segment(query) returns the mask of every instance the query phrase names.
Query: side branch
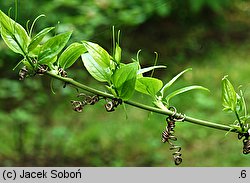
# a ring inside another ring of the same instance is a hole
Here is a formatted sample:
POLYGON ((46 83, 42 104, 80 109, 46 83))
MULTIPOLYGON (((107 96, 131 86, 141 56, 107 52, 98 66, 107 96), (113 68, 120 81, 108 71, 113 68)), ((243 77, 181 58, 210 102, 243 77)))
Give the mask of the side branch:
MULTIPOLYGON (((76 81, 71 78, 62 77, 53 73, 48 71, 46 74, 47 75, 51 77, 59 80, 66 83, 94 94, 108 98, 112 98, 111 99, 115 98, 114 96, 108 93, 97 90, 82 84, 76 81)), ((220 130, 235 132, 237 132, 236 130, 232 130, 231 126, 211 122, 194 118, 187 116, 185 116, 185 121, 195 124, 212 128, 220 130)), ((146 105, 133 101, 124 101, 124 103, 125 103, 138 108, 149 111, 165 115, 174 115, 174 113, 173 111, 169 110, 168 109, 164 110, 146 105)), ((182 116, 182 114, 175 114, 177 116, 182 116)))

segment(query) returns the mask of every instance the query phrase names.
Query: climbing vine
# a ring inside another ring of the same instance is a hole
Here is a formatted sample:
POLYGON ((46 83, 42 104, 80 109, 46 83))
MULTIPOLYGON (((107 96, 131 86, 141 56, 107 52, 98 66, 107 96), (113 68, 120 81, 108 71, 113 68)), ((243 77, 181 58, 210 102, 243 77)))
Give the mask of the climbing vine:
POLYGON ((173 156, 175 164, 178 165, 182 162, 181 152, 181 147, 172 143, 178 139, 174 133, 175 123, 184 121, 230 132, 234 132, 238 134, 238 139, 243 139, 243 153, 246 154, 250 153, 250 141, 249 137, 250 133, 249 120, 250 116, 248 115, 247 108, 243 94, 241 90, 237 93, 226 75, 222 80, 222 103, 224 110, 235 114, 236 119, 230 126, 198 119, 190 117, 184 114, 178 113, 176 107, 171 105, 171 99, 183 93, 193 90, 201 90, 205 92, 210 92, 206 87, 196 85, 188 86, 169 92, 169 89, 182 75, 191 70, 191 68, 186 69, 178 74, 165 84, 160 79, 153 77, 155 69, 165 69, 167 66, 160 65, 156 65, 158 57, 157 53, 153 67, 141 68, 139 56, 140 52, 137 53, 137 58, 128 63, 124 63, 122 59, 122 49, 120 46, 120 31, 116 32, 113 27, 113 47, 112 54, 110 54, 98 44, 84 40, 82 41, 73 43, 66 47, 72 33, 71 31, 58 34, 44 41, 45 36, 56 28, 54 27, 46 27, 34 36, 32 31, 36 22, 42 15, 36 18, 31 25, 27 22, 26 30, 19 24, 0 10, 0 23, 1 37, 9 48, 14 52, 23 56, 23 59, 16 66, 23 65, 19 71, 19 80, 23 80, 27 77, 32 77, 36 75, 46 75, 63 82, 63 87, 72 86, 78 89, 81 89, 87 93, 79 93, 76 100, 72 100, 71 103, 74 111, 81 112, 85 105, 93 105, 101 100, 106 101, 105 108, 107 112, 113 112, 118 106, 126 104, 160 114, 166 115, 166 126, 162 133, 162 143, 168 142, 170 150, 175 150, 173 156), (107 91, 100 91, 78 82, 68 76, 69 69, 80 57, 85 68, 92 77, 106 86, 107 91), (136 102, 130 100, 135 91, 149 96, 152 100, 152 106, 136 102), (147 72, 151 72, 150 76, 144 76, 147 72))

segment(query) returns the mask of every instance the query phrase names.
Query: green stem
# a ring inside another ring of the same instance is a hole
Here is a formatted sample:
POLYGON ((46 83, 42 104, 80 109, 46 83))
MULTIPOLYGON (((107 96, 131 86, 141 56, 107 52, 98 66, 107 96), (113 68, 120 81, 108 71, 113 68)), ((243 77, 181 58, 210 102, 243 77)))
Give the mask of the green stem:
POLYGON ((236 110, 235 113, 235 114, 238 121, 242 130, 243 131, 244 131, 244 127, 237 112, 236 110))
MULTIPOLYGON (((62 81, 68 84, 70 84, 78 88, 80 88, 94 94, 108 98, 115 98, 113 95, 97 90, 82 84, 76 81, 71 78, 65 78, 48 71, 46 74, 47 75, 51 77, 62 81)), ((194 118, 187 116, 185 116, 185 121, 187 121, 191 123, 204 126, 221 130, 233 132, 237 132, 236 130, 227 125, 224 125, 207 121, 194 118)), ((124 101, 124 103, 131 105, 135 107, 143 109, 149 111, 165 115, 169 115, 184 116, 181 114, 174 114, 174 112, 166 108, 162 109, 157 108, 146 105, 132 101, 124 101)), ((21 49, 23 53, 24 56, 33 68, 35 68, 35 67, 32 61, 25 51, 24 51, 22 47, 14 35, 13 34, 13 38, 18 45, 21 49)))
MULTIPOLYGON (((46 74, 47 75, 54 78, 62 81, 66 83, 94 94, 108 98, 115 98, 114 96, 108 93, 97 90, 82 84, 76 81, 71 78, 65 78, 48 71, 46 74)), ((232 130, 231 126, 211 122, 194 118, 187 116, 185 116, 185 121, 195 124, 204 126, 220 130, 228 131, 233 132, 237 132, 236 130, 232 130)), ((172 111, 167 109, 167 108, 163 110, 158 108, 146 105, 133 101, 124 101, 124 103, 125 103, 138 108, 149 111, 165 115, 172 115, 175 113, 172 111)), ((181 114, 174 114, 177 116, 184 116, 181 114)))

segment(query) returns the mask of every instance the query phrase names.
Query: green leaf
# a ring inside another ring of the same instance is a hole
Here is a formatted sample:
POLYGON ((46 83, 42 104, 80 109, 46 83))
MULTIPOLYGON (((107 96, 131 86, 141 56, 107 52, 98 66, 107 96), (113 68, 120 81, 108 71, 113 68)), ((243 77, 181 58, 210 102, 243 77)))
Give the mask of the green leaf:
POLYGON ((244 102, 243 103, 244 98, 245 97, 241 96, 237 93, 236 94, 237 100, 236 107, 236 111, 239 112, 240 112, 245 109, 244 102))
POLYGON ((95 43, 84 41, 82 41, 83 45, 84 45, 88 52, 91 56, 97 63, 100 66, 104 68, 110 67, 110 56, 107 51, 97 44, 95 43))
POLYGON ((91 53, 85 53, 81 55, 82 60, 84 65, 87 70, 91 75, 93 77, 97 80, 101 82, 106 82, 110 81, 110 80, 112 73, 112 72, 109 67, 101 62, 97 62, 90 54, 91 53))
POLYGON ((84 64, 84 65, 90 74, 97 80, 103 82, 109 82, 111 78, 112 72, 110 66, 111 68, 111 64, 109 63, 113 62, 109 59, 111 58, 107 51, 97 44, 91 42, 83 41, 82 42, 88 52, 82 55, 82 60, 84 64))
POLYGON ((70 67, 81 55, 82 54, 87 51, 83 44, 77 43, 72 43, 71 45, 67 47, 67 48, 61 55, 58 61, 60 66, 64 69, 66 69, 70 67))
POLYGON ((31 51, 37 47, 45 36, 47 34, 52 30, 55 28, 53 27, 50 27, 46 28, 41 31, 32 38, 30 43, 28 47, 28 50, 31 51))
POLYGON ((186 72, 192 70, 192 68, 189 68, 181 72, 173 78, 165 85, 164 86, 161 90, 160 92, 161 92, 163 98, 166 91, 178 78, 186 72))
POLYGON ((22 62, 27 68, 28 71, 33 71, 34 70, 32 65, 30 65, 30 63, 25 59, 23 59, 22 62))
POLYGON ((162 81, 158 79, 149 77, 141 77, 137 78, 136 82, 135 89, 140 92, 151 96, 154 97, 157 93, 158 92, 159 92, 163 85, 162 81))
POLYGON ((243 93, 243 92, 240 88, 240 93, 239 97, 240 95, 239 103, 241 104, 239 104, 242 108, 244 115, 244 116, 248 116, 247 108, 243 93))
POLYGON ((231 111, 236 112, 237 100, 237 93, 235 91, 233 86, 230 82, 227 77, 229 76, 225 76, 222 80, 222 104, 224 108, 223 110, 227 111, 231 111))
MULTIPOLYGON (((49 58, 46 62, 47 65, 50 66, 48 65, 52 64, 56 62, 58 57, 56 56, 52 58, 49 58)), ((45 63, 41 63, 44 64, 45 64, 45 63)))
POLYGON ((41 50, 38 56, 38 62, 41 64, 46 64, 50 63, 51 59, 52 59, 60 53, 67 43, 72 33, 73 32, 65 32, 67 33, 62 33, 55 36, 51 38, 42 45, 41 50))
POLYGON ((149 67, 141 69, 138 70, 137 74, 140 75, 144 73, 148 72, 155 69, 162 68, 166 68, 166 66, 153 66, 149 67))
POLYGON ((121 54, 122 50, 120 46, 117 44, 116 45, 115 50, 115 54, 114 58, 118 65, 119 63, 120 65, 121 58, 121 54))
POLYGON ((186 92, 192 90, 196 89, 201 90, 208 91, 208 92, 210 91, 206 88, 201 86, 187 86, 189 87, 185 87, 177 90, 171 93, 165 97, 165 99, 168 105, 170 100, 170 99, 178 95, 186 92))
POLYGON ((4 41, 9 48, 16 53, 18 53, 24 55, 27 53, 28 49, 27 50, 30 40, 30 39, 27 33, 23 27, 10 18, 0 10, 0 19, 1 31, 1 35, 4 41))
POLYGON ((38 45, 36 48, 31 51, 29 51, 28 56, 30 57, 32 57, 35 58, 33 57, 37 58, 39 53, 40 53, 41 47, 41 45, 38 45))
POLYGON ((115 71, 114 75, 112 77, 112 82, 117 93, 119 98, 120 98, 123 100, 128 100, 133 95, 135 88, 136 79, 138 68, 138 63, 129 63, 131 64, 124 65, 115 71))

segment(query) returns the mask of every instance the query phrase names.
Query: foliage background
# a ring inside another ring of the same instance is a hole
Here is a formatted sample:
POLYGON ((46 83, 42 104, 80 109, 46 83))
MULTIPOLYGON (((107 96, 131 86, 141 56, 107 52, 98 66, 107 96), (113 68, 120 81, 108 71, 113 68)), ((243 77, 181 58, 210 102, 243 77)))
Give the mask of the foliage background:
MULTIPOLYGON (((244 92, 248 103, 250 95, 249 84, 250 54, 249 56, 250 42, 249 27, 250 1, 210 0, 185 1, 177 0, 72 0, 46 0, 42 1, 28 0, 21 0, 18 4, 18 20, 24 27, 27 20, 32 19, 41 14, 45 14, 46 18, 39 20, 35 27, 35 33, 47 26, 57 26, 57 32, 75 30, 71 41, 78 41, 86 39, 98 43, 107 49, 111 51, 111 28, 113 24, 122 31, 121 44, 123 51, 123 60, 129 60, 136 55, 137 50, 142 49, 140 61, 146 66, 153 64, 155 50, 160 54, 159 64, 167 65, 168 69, 156 71, 155 76, 167 81, 176 74, 188 67, 192 67, 193 71, 186 74, 173 88, 191 84, 200 84, 210 89, 211 94, 205 94, 201 92, 192 92, 179 96, 173 100, 173 105, 177 107, 179 111, 191 116, 229 125, 234 121, 234 115, 222 113, 220 83, 222 77, 227 74, 235 86, 243 85, 244 92)), ((18 69, 12 70, 21 58, 9 50, 1 39, 0 46, 0 166, 174 166, 168 144, 161 144, 161 133, 164 128, 166 116, 151 113, 127 106, 129 117, 127 121, 122 107, 118 109, 113 113, 106 113, 102 102, 92 107, 86 107, 83 113, 77 113, 71 110, 70 100, 74 99, 77 94, 77 90, 70 88, 62 89, 62 83, 54 81, 55 96, 50 90, 50 79, 38 77, 31 78, 24 81, 18 81, 18 69)), ((237 140, 236 134, 229 134, 225 137, 225 132, 207 128, 187 123, 183 123, 176 126, 177 143, 181 144, 184 161, 181 166, 249 166, 249 156, 242 155, 242 142, 237 140)), ((79 81, 96 88, 105 89, 90 77, 80 61, 69 71, 69 75, 79 81)), ((7 13, 10 7, 14 7, 14 1, 0 1, 0 9, 7 13)), ((135 93, 134 99, 150 104, 149 98, 135 93)))

